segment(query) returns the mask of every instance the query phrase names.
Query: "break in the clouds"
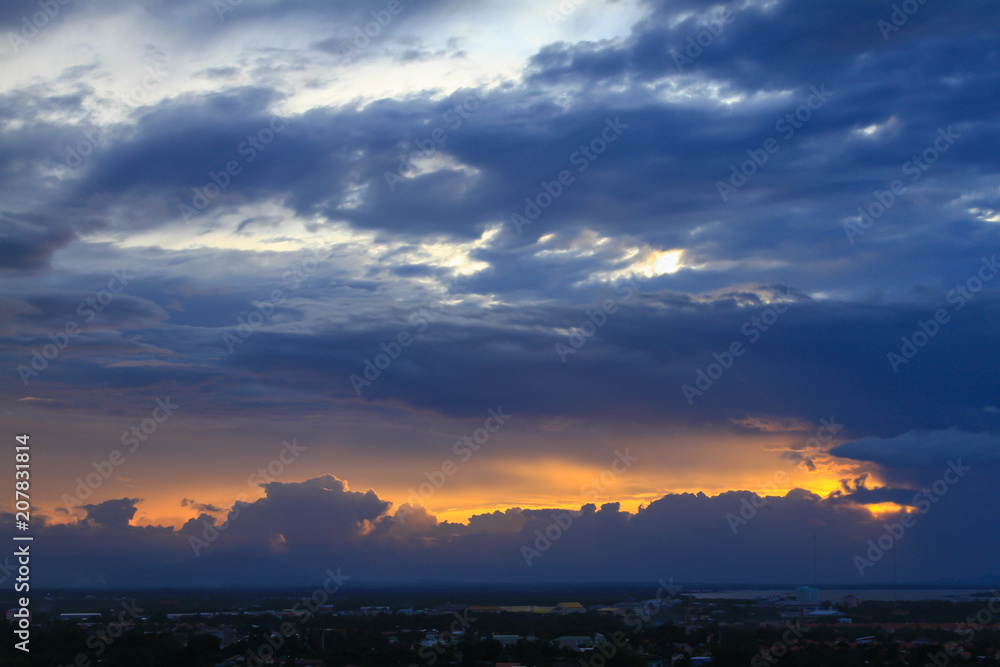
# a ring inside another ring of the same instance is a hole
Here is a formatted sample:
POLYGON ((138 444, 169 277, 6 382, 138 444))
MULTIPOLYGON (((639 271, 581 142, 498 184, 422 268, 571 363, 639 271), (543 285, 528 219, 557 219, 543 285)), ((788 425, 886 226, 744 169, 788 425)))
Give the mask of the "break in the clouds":
POLYGON ((0 342, 4 429, 44 441, 32 484, 53 569, 67 585, 148 579, 247 582, 277 563, 312 563, 333 548, 344 567, 377 580, 405 561, 413 578, 517 579, 636 576, 768 581, 812 568, 783 545, 826 540, 828 580, 879 577, 876 566, 860 574, 852 556, 902 510, 919 519, 905 536, 911 582, 995 576, 995 500, 986 480, 995 474, 1000 411, 997 395, 998 297, 1000 8, 988 1, 903 3, 785 0, 718 2, 597 0, 568 3, 341 2, 223 2, 8 3, 0 12, 0 342), (520 549, 556 510, 581 512, 562 540, 528 568, 520 549), (238 506, 242 516, 197 557, 187 539, 238 506), (639 459, 592 498, 589 490, 626 447, 639 459), (291 461, 275 457, 294 438, 308 449, 291 461), (947 475, 947 495, 916 498, 947 475), (751 520, 738 513, 748 493, 758 501, 751 520), (509 423, 488 422, 489 410, 507 411, 509 423), (446 482, 413 497, 438 472, 446 482), (400 506, 421 505, 399 522, 400 506), (181 406, 166 415, 157 400, 181 406))

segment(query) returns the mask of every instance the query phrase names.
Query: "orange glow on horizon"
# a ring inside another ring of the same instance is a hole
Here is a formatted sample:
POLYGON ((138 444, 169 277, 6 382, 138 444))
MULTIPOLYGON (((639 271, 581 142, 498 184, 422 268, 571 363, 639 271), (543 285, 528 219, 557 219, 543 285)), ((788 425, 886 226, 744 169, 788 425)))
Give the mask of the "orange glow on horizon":
MULTIPOLYGON (((640 482, 656 483, 650 479, 628 485, 620 484, 626 480, 620 478, 617 484, 609 485, 607 492, 595 498, 588 495, 568 494, 511 494, 510 498, 494 502, 483 502, 482 494, 469 494, 463 497, 445 493, 443 488, 438 496, 429 497, 420 503, 441 522, 467 523, 472 516, 506 510, 515 507, 532 510, 549 509, 578 509, 585 504, 594 503, 598 509, 604 504, 616 502, 620 504, 620 511, 633 513, 667 495, 688 493, 715 496, 736 490, 749 491, 764 496, 784 496, 794 488, 801 488, 825 498, 841 487, 838 477, 812 473, 798 483, 779 486, 756 483, 705 486, 698 488, 650 489, 640 482)), ((595 478, 600 472, 586 474, 577 480, 582 485, 595 478)), ((408 500, 404 496, 394 500, 394 509, 408 500)), ((579 488, 575 483, 566 482, 560 487, 579 488)))
MULTIPOLYGON (((796 422, 775 426, 769 420, 758 434, 716 433, 712 434, 668 433, 595 433, 577 449, 566 445, 558 455, 527 459, 494 447, 465 460, 447 454, 443 459, 453 464, 447 475, 437 454, 402 461, 398 468, 366 467, 366 460, 355 458, 356 468, 337 460, 315 460, 310 466, 291 469, 277 480, 282 483, 299 483, 328 473, 346 481, 350 492, 374 491, 380 499, 391 502, 390 516, 403 504, 420 505, 439 520, 466 524, 472 516, 510 509, 577 509, 587 504, 619 503, 621 511, 633 513, 668 494, 704 494, 711 497, 736 490, 781 498, 797 487, 824 498, 843 488, 841 481, 855 479, 867 472, 867 484, 879 484, 876 476, 858 463, 835 459, 821 452, 810 458, 814 469, 786 460, 782 455, 804 441, 806 427, 796 422), (665 446, 666 439, 686 446, 665 446)), ((199 478, 197 486, 172 486, 168 477, 150 477, 146 470, 132 468, 130 479, 113 478, 84 503, 99 503, 110 498, 141 497, 132 525, 179 527, 204 512, 180 501, 187 498, 219 509, 205 512, 223 522, 237 499, 252 502, 264 496, 264 490, 241 477, 199 478)), ((74 517, 54 512, 59 498, 46 498, 52 523, 69 523, 85 515, 80 509, 74 517)), ((870 506, 874 517, 902 510, 899 506, 889 503, 870 506)), ((558 432, 547 432, 540 440, 559 439, 558 432)), ((533 442, 532 451, 541 452, 540 442, 533 442)))
MULTIPOLYGON (((819 470, 812 472, 787 466, 783 469, 762 474, 750 472, 735 480, 730 478, 721 483, 704 477, 699 485, 662 487, 663 472, 636 465, 611 477, 610 467, 581 464, 577 461, 548 459, 533 462, 509 460, 492 464, 488 472, 492 488, 481 483, 487 480, 478 473, 459 483, 457 476, 422 497, 419 484, 404 488, 375 490, 381 498, 392 502, 390 516, 404 503, 421 505, 441 522, 467 523, 472 516, 515 508, 534 510, 554 509, 578 509, 589 502, 599 507, 608 503, 619 503, 621 511, 633 513, 666 495, 687 493, 714 496, 735 490, 746 491, 764 496, 784 496, 794 488, 801 488, 825 498, 841 487, 835 471, 819 470)), ((164 488, 159 494, 147 489, 131 523, 138 526, 169 526, 180 528, 185 522, 202 514, 202 510, 181 506, 180 498, 195 495, 164 488)), ((245 484, 213 489, 211 496, 199 495, 196 500, 221 508, 220 512, 205 511, 222 522, 238 497, 251 502, 265 495, 261 489, 249 489, 245 484)), ((901 507, 891 503, 868 506, 875 516, 901 511, 901 507)), ((76 516, 49 513, 51 523, 70 523, 85 515, 80 510, 76 516)))

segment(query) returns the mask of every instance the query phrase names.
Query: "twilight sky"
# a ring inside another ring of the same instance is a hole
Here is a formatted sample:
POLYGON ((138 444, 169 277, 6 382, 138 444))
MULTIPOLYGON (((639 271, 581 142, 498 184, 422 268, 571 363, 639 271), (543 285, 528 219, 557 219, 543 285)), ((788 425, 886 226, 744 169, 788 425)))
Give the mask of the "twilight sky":
MULTIPOLYGON (((1000 581, 997 475, 1000 471, 1000 279, 1000 8, 995 1, 637 0, 494 1, 408 0, 148 0, 144 2, 34 0, 0 7, 0 423, 5 438, 31 433, 32 522, 39 577, 49 586, 310 583, 331 567, 364 581, 678 580, 813 583, 885 583, 893 578, 891 549, 900 582, 1000 581)), ((13 493, 2 493, 0 523, 13 532, 13 493)), ((12 454, 0 464, 6 490, 15 476, 12 454)))

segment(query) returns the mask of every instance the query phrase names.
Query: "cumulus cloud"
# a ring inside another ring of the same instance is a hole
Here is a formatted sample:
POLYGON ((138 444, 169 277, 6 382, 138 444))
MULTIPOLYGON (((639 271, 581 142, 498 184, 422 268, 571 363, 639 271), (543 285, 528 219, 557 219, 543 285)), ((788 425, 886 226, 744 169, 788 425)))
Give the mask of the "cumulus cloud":
MULTIPOLYGON (((440 581, 614 580, 671 577, 708 581, 795 584, 812 571, 813 539, 823 545, 820 568, 825 579, 846 582, 885 581, 889 574, 860 577, 853 559, 894 515, 877 518, 842 495, 826 500, 799 488, 781 496, 763 496, 739 490, 710 497, 704 494, 668 494, 635 513, 621 511, 619 503, 533 510, 515 508, 473 516, 467 525, 438 521, 421 507, 411 511, 404 522, 372 491, 350 492, 343 481, 327 475, 298 483, 269 483, 266 497, 249 504, 234 505, 224 523, 205 513, 179 529, 130 526, 138 500, 127 498, 86 506, 87 517, 69 525, 40 525, 41 536, 52 548, 39 557, 48 582, 70 585, 98 581, 140 586, 156 581, 219 585, 304 583, 327 567, 337 567, 367 582, 394 581, 401 577, 440 581), (83 555, 89 569, 84 577, 67 560, 83 555), (210 539, 194 550, 192 540, 210 539)), ((918 529, 923 524, 967 523, 965 499, 938 505, 907 534, 906 549, 922 553, 920 561, 907 562, 907 580, 928 581, 960 560, 965 582, 998 575, 994 558, 976 547, 978 536, 952 529, 947 548, 942 548, 932 529, 918 529)), ((854 491, 858 503, 896 500, 895 495, 861 488, 854 491)), ((973 494, 984 500, 989 492, 983 485, 973 494)))
POLYGON ((1000 466, 1000 438, 989 432, 968 433, 955 427, 943 430, 911 431, 889 438, 871 436, 842 444, 832 449, 830 453, 838 457, 876 463, 888 476, 899 479, 922 479, 925 483, 949 467, 950 462, 960 461, 962 465, 993 470, 1000 466))
POLYGON ((87 512, 83 522, 107 528, 123 528, 129 525, 137 510, 136 504, 142 500, 138 498, 125 498, 108 500, 98 504, 88 504, 80 507, 87 512))

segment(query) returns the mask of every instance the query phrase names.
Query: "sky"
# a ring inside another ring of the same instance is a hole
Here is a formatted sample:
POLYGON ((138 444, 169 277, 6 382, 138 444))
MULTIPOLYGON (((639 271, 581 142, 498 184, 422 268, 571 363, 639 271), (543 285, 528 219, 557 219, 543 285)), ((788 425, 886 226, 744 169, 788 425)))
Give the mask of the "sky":
POLYGON ((15 534, 15 435, 30 434, 30 526, 39 580, 52 587, 247 586, 313 582, 336 567, 360 582, 686 581, 773 584, 993 583, 1000 580, 996 476, 1000 469, 998 242, 1000 238, 1000 6, 990 1, 763 0, 359 1, 275 0, 34 1, 0 7, 0 431, 7 440, 0 524, 15 534))

